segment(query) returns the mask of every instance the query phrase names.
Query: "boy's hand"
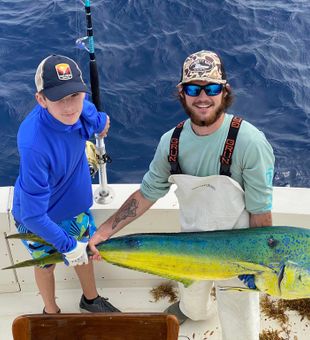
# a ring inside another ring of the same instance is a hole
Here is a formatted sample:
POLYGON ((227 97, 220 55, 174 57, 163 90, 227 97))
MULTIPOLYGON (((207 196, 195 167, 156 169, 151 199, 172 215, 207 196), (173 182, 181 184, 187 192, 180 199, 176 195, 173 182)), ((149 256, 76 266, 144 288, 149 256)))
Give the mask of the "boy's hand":
POLYGON ((68 266, 72 266, 88 264, 88 256, 86 250, 87 246, 87 242, 85 242, 77 241, 76 247, 70 251, 68 252, 63 253, 64 259, 65 264, 68 266))
POLYGON ((103 131, 96 135, 100 138, 106 137, 108 133, 108 131, 110 127, 110 119, 108 115, 107 114, 107 119, 106 124, 103 130, 103 131))

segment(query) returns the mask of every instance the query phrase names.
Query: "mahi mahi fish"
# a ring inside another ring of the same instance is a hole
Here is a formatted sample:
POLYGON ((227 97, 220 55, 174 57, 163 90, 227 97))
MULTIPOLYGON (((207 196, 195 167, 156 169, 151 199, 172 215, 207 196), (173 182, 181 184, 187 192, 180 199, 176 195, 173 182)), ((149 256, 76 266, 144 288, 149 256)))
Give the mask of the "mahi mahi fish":
MULTIPOLYGON (((310 298, 310 229, 304 228, 280 226, 268 227, 230 230, 199 232, 161 233, 142 233, 110 238, 110 239, 97 245, 99 251, 102 258, 111 264, 152 274, 180 282, 187 286, 195 281, 206 280, 225 280, 241 275, 253 275, 256 288, 251 290, 260 291, 272 296, 284 299, 293 299, 310 298)), ((62 254, 56 253, 41 259, 26 261, 4 269, 15 268, 32 265, 43 265, 62 261, 62 254)), ((30 238, 29 234, 8 236, 8 238, 30 238)), ((246 290, 246 288, 232 287, 222 288, 229 289, 246 290)))

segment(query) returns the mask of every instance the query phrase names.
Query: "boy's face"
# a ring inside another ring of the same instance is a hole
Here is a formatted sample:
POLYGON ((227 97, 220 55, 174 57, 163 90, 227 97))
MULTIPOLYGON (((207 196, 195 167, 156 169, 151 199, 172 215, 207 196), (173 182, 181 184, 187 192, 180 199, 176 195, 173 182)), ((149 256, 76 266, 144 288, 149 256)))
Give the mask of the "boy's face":
POLYGON ((71 125, 75 124, 78 120, 81 114, 83 106, 83 101, 85 97, 85 93, 79 92, 67 96, 57 101, 51 101, 40 93, 36 93, 36 98, 38 102, 42 107, 47 109, 50 114, 56 119, 66 125, 71 125))

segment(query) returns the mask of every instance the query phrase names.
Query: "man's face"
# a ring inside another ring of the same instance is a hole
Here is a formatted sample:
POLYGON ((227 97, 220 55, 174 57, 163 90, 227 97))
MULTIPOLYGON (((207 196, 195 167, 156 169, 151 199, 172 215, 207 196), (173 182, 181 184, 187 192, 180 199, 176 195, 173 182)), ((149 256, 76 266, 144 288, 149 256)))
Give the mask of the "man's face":
POLYGON ((66 125, 71 125, 75 124, 78 120, 81 114, 83 106, 83 101, 85 97, 85 93, 79 92, 80 93, 75 93, 67 96, 57 101, 51 101, 40 93, 37 93, 36 96, 38 102, 42 107, 46 108, 51 115, 56 119, 66 125))
MULTIPOLYGON (((183 92, 184 100, 186 108, 186 112, 190 117, 191 121, 195 124, 199 126, 209 126, 216 122, 223 112, 223 104, 224 98, 223 89, 218 95, 212 96, 208 96, 203 89, 198 96, 194 97, 190 96, 183 92)), ((203 86, 209 84, 204 81, 194 81, 188 84, 195 84, 203 86)))

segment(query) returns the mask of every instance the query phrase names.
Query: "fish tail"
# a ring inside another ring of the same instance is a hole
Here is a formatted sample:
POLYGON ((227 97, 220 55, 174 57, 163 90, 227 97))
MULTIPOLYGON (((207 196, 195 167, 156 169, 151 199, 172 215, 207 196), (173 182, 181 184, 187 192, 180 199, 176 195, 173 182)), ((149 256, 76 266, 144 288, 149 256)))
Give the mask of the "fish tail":
POLYGON ((21 262, 8 267, 2 268, 2 270, 11 269, 21 268, 25 267, 34 266, 42 266, 54 264, 61 262, 63 262, 63 259, 61 254, 57 252, 52 254, 38 259, 34 259, 21 262))
POLYGON ((39 243, 53 247, 53 245, 47 242, 38 236, 34 234, 30 233, 20 233, 18 234, 14 234, 6 236, 6 239, 15 239, 26 240, 35 242, 39 242, 39 243))

